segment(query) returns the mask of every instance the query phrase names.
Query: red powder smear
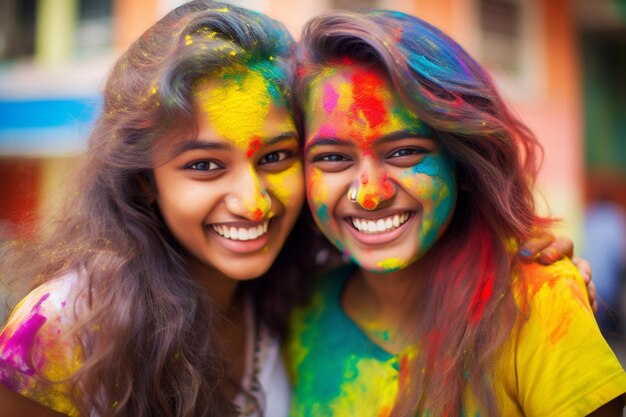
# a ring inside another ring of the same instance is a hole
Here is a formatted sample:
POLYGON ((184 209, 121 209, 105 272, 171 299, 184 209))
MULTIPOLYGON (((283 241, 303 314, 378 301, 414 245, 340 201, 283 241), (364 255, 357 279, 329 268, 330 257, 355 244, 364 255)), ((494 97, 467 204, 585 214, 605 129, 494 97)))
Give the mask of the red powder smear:
POLYGON ((443 337, 442 338, 443 333, 440 331, 432 331, 428 336, 429 343, 429 347, 427 351, 427 357, 426 364, 428 369, 432 369, 434 365, 436 352, 438 352, 441 346, 443 337))
POLYGON ((351 58, 347 56, 343 56, 339 61, 339 63, 350 66, 354 64, 354 60, 351 58))
POLYGON ((387 112, 385 108, 383 98, 381 93, 382 81, 376 72, 365 70, 357 70, 352 76, 352 93, 354 101, 350 108, 351 116, 356 120, 363 114, 371 128, 375 128, 387 120, 387 112))
POLYGON ((553 346, 563 337, 567 334, 571 325, 572 321, 572 317, 569 315, 561 315, 559 323, 555 326, 550 335, 550 341, 553 346))
POLYGON ((491 296, 493 292, 494 280, 494 275, 490 273, 481 283, 480 287, 474 295, 471 303, 471 307, 470 314, 471 312, 470 321, 475 324, 481 318, 487 303, 491 296))
MULTIPOLYGON (((488 250, 483 246, 480 251, 479 270, 483 277, 477 289, 472 298, 470 312, 470 321, 475 324, 481 318, 485 308, 493 292, 493 289, 495 277, 494 266, 488 250)), ((485 241, 482 238, 481 241, 485 241)))
MULTIPOLYGON (((394 184, 390 181, 387 175, 385 174, 381 181, 381 189, 379 189, 374 192, 365 194, 362 205, 365 209, 372 210, 376 208, 379 203, 383 200, 389 199, 393 196, 395 192, 395 188, 394 184)), ((367 175, 365 174, 361 176, 361 184, 367 184, 368 180, 367 175)))
POLYGON ((392 36, 395 41, 398 42, 402 40, 403 29, 402 27, 398 27, 394 29, 393 32, 392 36))
POLYGON ((249 158, 256 152, 263 148, 265 145, 259 136, 254 136, 256 137, 253 137, 249 144, 248 149, 246 155, 249 158))
POLYGON ((399 369, 399 384, 400 388, 407 386, 409 381, 410 377, 409 359, 408 359, 407 355, 403 355, 400 360, 399 369))
POLYGON ((296 76, 301 79, 305 78, 312 72, 310 68, 307 67, 302 65, 299 65, 296 69, 296 76))
POLYGON ((251 216, 253 221, 260 221, 263 217, 264 216, 263 211, 259 208, 257 208, 252 214, 251 216))
MULTIPOLYGON (((543 266, 539 264, 534 263, 523 265, 518 273, 520 276, 516 283, 515 291, 522 294, 519 301, 520 308, 524 313, 528 314, 529 305, 538 292, 547 284, 551 289, 557 284, 559 275, 552 273, 546 273, 543 266)), ((567 285, 571 287, 571 295, 573 295, 580 305, 591 312, 587 296, 575 283, 568 280, 567 285)))
POLYGON ((36 305, 32 308, 30 317, 20 325, 16 331, 9 338, 6 329, 0 337, 0 346, 5 346, 2 354, 4 362, 20 369, 28 375, 34 374, 34 370, 30 369, 22 369, 24 364, 28 364, 29 352, 34 343, 35 338, 37 333, 44 324, 47 319, 44 315, 40 314, 41 304, 51 295, 47 293, 40 299, 36 305))
POLYGON ((368 209, 366 210, 371 210, 375 209, 378 203, 376 196, 374 193, 370 193, 372 194, 366 194, 363 201, 363 208, 368 209))
POLYGON ((381 408, 379 413, 377 417, 387 417, 390 415, 391 411, 390 407, 386 406, 385 406, 381 408))
POLYGON ((386 173, 382 180, 383 196, 384 199, 388 199, 392 197, 394 195, 395 191, 395 187, 388 177, 386 173))
POLYGON ((323 106, 326 112, 329 113, 335 109, 339 95, 331 84, 327 84, 324 86, 323 101, 323 106))

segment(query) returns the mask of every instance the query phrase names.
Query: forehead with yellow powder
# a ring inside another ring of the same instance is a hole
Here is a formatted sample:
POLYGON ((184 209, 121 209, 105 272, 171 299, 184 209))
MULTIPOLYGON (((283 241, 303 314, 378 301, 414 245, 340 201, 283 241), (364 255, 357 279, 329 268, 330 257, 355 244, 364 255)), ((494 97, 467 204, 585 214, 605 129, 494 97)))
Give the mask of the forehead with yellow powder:
POLYGON ((229 68, 221 71, 209 78, 199 82, 195 89, 195 99, 199 110, 206 118, 209 126, 220 138, 230 140, 237 148, 248 151, 250 155, 260 149, 273 134, 279 134, 289 131, 295 131, 295 126, 286 108, 285 99, 281 93, 281 88, 278 81, 280 69, 270 63, 256 68, 240 67, 229 68), (270 133, 269 128, 270 122, 272 126, 270 133))

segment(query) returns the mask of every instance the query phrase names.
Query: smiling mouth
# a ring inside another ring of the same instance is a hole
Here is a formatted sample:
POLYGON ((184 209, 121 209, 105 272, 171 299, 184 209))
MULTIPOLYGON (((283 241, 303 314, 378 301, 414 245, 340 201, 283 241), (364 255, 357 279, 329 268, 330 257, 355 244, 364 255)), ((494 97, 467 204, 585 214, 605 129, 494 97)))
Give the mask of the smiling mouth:
POLYGON ((349 217, 349 222, 358 231, 365 234, 381 234, 390 232, 398 228, 408 221, 411 216, 411 212, 409 211, 403 213, 376 219, 368 219, 353 217, 349 217))
POLYGON ((258 225, 250 228, 238 227, 229 226, 225 224, 210 224, 211 228, 219 235, 227 239, 234 241, 246 241, 259 239, 267 233, 270 222, 270 220, 266 220, 258 225))

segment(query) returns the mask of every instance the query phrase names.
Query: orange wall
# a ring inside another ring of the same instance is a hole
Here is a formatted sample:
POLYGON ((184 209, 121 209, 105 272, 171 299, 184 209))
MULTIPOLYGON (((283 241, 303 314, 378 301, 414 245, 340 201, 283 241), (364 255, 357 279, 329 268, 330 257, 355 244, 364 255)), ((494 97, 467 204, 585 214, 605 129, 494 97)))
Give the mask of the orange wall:
POLYGON ((9 227, 8 231, 13 235, 17 232, 30 233, 27 227, 30 221, 35 219, 39 204, 39 200, 41 177, 41 166, 40 161, 22 158, 18 159, 12 158, 4 158, 0 160, 0 199, 0 221, 9 227))
POLYGON ((158 0, 114 0, 113 5, 114 37, 114 42, 118 51, 123 51, 133 42, 149 27, 157 21, 158 17, 158 0))

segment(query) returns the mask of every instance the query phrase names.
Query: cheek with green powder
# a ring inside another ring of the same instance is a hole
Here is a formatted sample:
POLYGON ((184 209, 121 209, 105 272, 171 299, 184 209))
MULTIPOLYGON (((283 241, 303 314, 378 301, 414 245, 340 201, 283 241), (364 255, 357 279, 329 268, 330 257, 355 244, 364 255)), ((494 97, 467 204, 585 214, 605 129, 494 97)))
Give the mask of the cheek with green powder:
POLYGON ((432 155, 428 155, 416 165, 404 171, 400 179, 405 188, 422 204, 421 225, 417 236, 419 247, 418 257, 423 256, 434 244, 444 231, 453 214, 456 201, 456 180, 452 160, 444 153, 440 151, 432 155))

